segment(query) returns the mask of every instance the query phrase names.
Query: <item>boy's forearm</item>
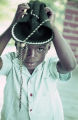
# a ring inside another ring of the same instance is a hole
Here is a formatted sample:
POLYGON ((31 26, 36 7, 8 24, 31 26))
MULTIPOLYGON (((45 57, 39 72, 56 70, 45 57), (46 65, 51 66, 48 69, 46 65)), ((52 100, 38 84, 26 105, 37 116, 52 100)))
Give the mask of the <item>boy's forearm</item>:
POLYGON ((53 25, 53 29, 55 36, 55 40, 54 38, 53 43, 55 47, 56 51, 60 61, 61 65, 63 65, 63 67, 66 71, 70 71, 75 68, 76 64, 76 61, 72 51, 68 44, 61 35, 58 31, 56 27, 54 26, 53 25))
POLYGON ((1 55, 4 49, 11 38, 11 25, 0 37, 0 55, 1 55))
POLYGON ((10 26, 0 37, 0 55, 1 55, 4 49, 11 38, 11 29, 14 24, 25 14, 24 11, 24 10, 28 11, 26 10, 30 8, 29 7, 28 4, 21 3, 23 4, 19 4, 17 9, 13 20, 10 26))

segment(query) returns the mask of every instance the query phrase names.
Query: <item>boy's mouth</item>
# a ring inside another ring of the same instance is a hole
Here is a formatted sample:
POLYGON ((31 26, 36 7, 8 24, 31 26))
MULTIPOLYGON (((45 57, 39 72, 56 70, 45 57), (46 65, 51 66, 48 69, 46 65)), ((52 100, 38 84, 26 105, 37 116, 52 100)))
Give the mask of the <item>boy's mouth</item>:
POLYGON ((25 62, 26 66, 27 66, 31 67, 36 66, 37 63, 35 62, 25 62))
POLYGON ((26 64, 30 65, 34 65, 36 63, 34 62, 26 62, 26 64))

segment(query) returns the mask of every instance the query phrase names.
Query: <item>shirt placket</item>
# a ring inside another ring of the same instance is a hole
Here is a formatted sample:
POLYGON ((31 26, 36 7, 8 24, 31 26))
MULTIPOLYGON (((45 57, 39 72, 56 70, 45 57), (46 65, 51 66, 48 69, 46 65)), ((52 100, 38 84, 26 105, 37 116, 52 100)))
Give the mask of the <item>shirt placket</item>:
POLYGON ((28 108, 30 118, 33 110, 33 102, 34 92, 32 82, 31 77, 28 82, 28 108))

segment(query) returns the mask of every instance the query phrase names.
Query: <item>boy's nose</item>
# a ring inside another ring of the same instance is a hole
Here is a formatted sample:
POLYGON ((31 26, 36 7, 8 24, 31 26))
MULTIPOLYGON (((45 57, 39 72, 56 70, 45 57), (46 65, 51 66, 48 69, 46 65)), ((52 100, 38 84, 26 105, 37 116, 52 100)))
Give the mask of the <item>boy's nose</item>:
POLYGON ((34 49, 30 49, 32 50, 28 50, 27 55, 27 56, 34 57, 35 57, 36 53, 34 49))

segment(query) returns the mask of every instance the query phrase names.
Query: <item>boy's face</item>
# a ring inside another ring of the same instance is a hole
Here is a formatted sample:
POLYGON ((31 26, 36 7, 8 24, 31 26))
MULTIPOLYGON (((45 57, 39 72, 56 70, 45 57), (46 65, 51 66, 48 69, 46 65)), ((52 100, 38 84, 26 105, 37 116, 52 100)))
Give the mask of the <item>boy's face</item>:
POLYGON ((50 43, 42 45, 34 45, 36 44, 32 45, 27 45, 27 49, 26 58, 25 56, 26 48, 23 53, 24 61, 23 61, 25 66, 26 66, 30 73, 32 73, 37 66, 44 60, 46 54, 50 48, 50 43))

